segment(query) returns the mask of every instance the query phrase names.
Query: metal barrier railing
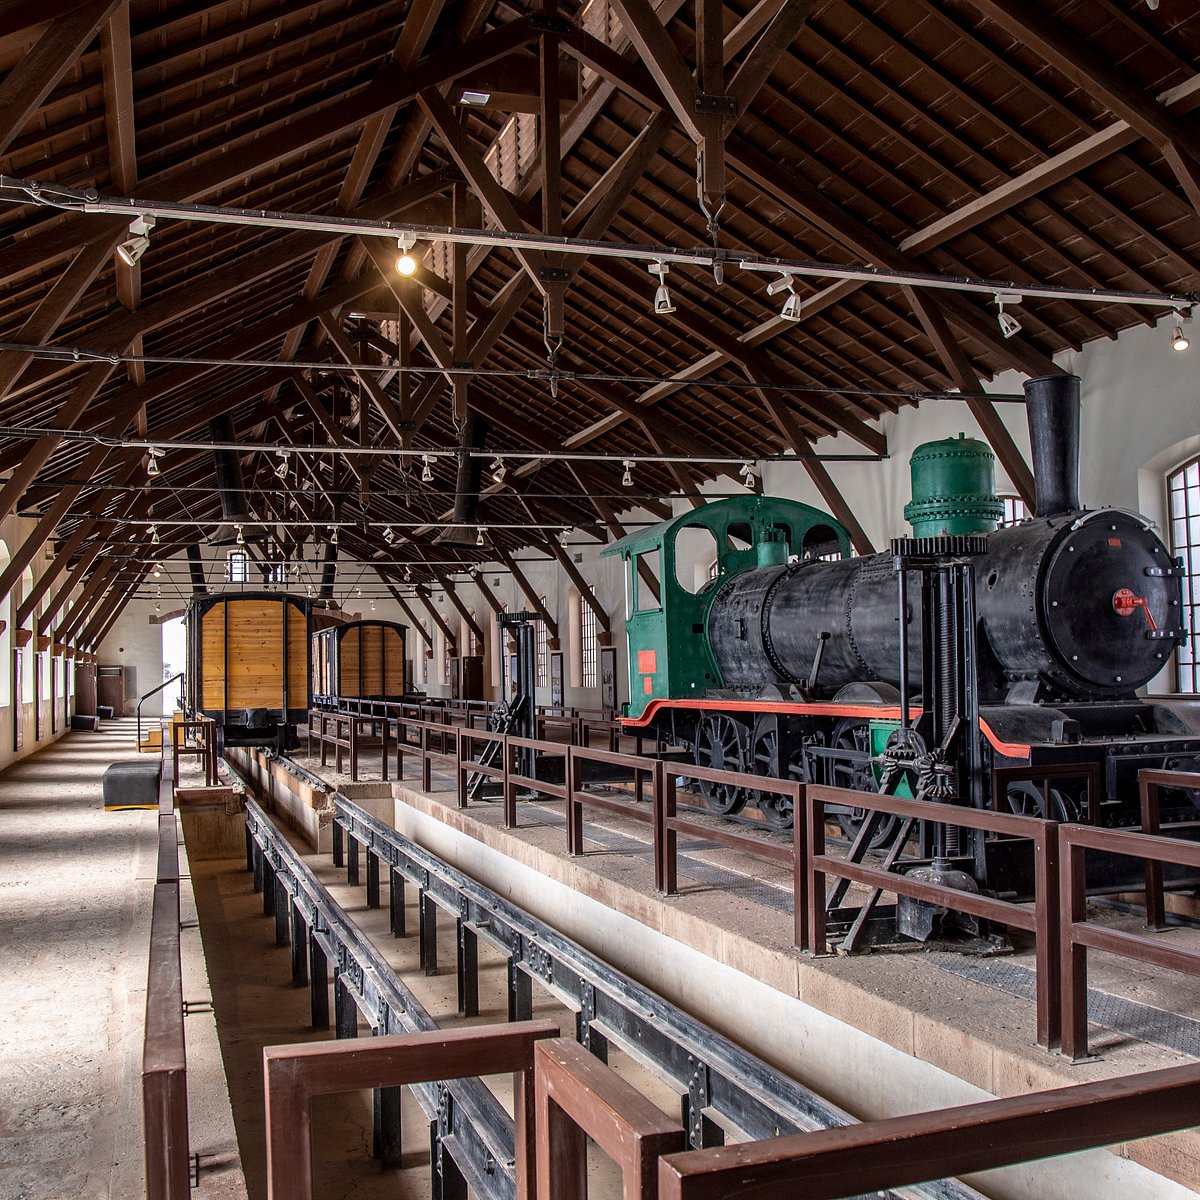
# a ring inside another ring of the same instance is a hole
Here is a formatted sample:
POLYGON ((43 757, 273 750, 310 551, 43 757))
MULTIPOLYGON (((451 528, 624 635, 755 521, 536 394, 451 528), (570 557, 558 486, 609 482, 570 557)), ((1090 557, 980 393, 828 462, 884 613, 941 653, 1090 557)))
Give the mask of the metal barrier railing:
MULTIPOLYGON (((1161 770, 1141 769, 1138 774, 1142 833, 1157 835, 1160 831, 1160 793, 1163 788, 1181 788, 1200 791, 1200 773, 1175 770, 1161 770)), ((1144 876, 1145 884, 1146 924, 1150 929, 1161 930, 1167 927, 1166 921, 1162 865, 1159 860, 1147 858, 1145 862, 1144 876)))
POLYGON ((654 1200, 659 1157, 684 1150, 687 1138, 679 1122, 669 1118, 631 1085, 575 1042, 556 1039, 538 1042, 533 1048, 536 1137, 537 1196, 546 1200, 587 1200, 587 1144, 589 1139, 617 1165, 622 1181, 622 1197, 654 1200))
POLYGON ((800 1195, 806 1200, 832 1200, 1019 1164, 1181 1130, 1200 1124, 1200 1065, 1190 1065, 856 1125, 850 1128, 795 1135, 721 1149, 685 1152, 659 1160, 657 1200, 761 1200, 784 1195, 800 1195))
POLYGON ((188 1122, 186 1045, 184 1032, 180 932, 180 886, 177 827, 169 790, 159 804, 157 871, 151 919, 142 1068, 143 1137, 146 1193, 148 1200, 187 1200, 190 1194, 190 1150, 188 1122))
POLYGON ((804 790, 808 922, 807 948, 818 954, 826 950, 826 878, 830 876, 882 891, 908 897, 1033 933, 1036 945, 1037 1043, 1048 1047, 1057 1043, 1060 1026, 1060 1004, 1057 984, 1060 946, 1058 924, 1057 823, 1043 819, 867 793, 849 789, 809 785, 804 790), (825 804, 847 805, 904 818, 954 824, 958 827, 1031 840, 1035 851, 1035 897, 1033 907, 914 879, 897 872, 836 858, 817 850, 824 847, 825 804))
MULTIPOLYGON (((360 847, 367 859, 368 904, 380 902, 377 892, 372 901, 370 881, 390 877, 393 933, 403 936, 406 887, 416 887, 421 921, 421 964, 427 972, 436 968, 437 921, 439 912, 457 921, 459 1011, 470 1012, 470 998, 476 996, 477 939, 483 937, 507 958, 509 1018, 514 1021, 531 1015, 533 979, 577 1015, 576 1039, 603 1063, 610 1043, 629 1053, 671 1087, 683 1084, 682 1111, 686 1143, 694 1147, 718 1145, 725 1139, 718 1119, 750 1138, 770 1138, 783 1133, 845 1125, 852 1119, 832 1104, 593 955, 540 920, 443 861, 340 794, 335 794, 335 862, 344 862, 350 878, 350 846, 360 847)), ((952 1179, 919 1194, 933 1200, 979 1200, 978 1192, 952 1179)))
POLYGON ((1141 832, 1099 829, 1066 824, 1060 828, 1061 839, 1062 1053, 1076 1060, 1088 1055, 1087 1004, 1087 950, 1092 949, 1194 976, 1200 975, 1200 950, 1165 943, 1161 938, 1103 927, 1087 920, 1086 877, 1086 854, 1088 850, 1137 858, 1144 862, 1169 863, 1200 869, 1200 845, 1141 832))
POLYGON ((534 1049, 540 1040, 558 1037, 558 1027, 547 1021, 531 1021, 499 1026, 482 1026, 375 1037, 367 1045, 309 1043, 263 1049, 267 1136, 267 1179, 269 1200, 311 1200, 313 1189, 310 1104, 314 1097, 362 1089, 388 1089, 445 1080, 509 1073, 514 1074, 514 1184, 516 1200, 531 1200, 534 1157, 533 1081, 534 1049))
POLYGON ((329 749, 333 748, 335 770, 340 774, 343 769, 343 752, 347 755, 352 782, 358 782, 360 753, 365 748, 380 749, 382 780, 389 780, 389 751, 394 720, 387 717, 364 714, 350 714, 314 709, 309 712, 307 730, 309 756, 313 758, 314 744, 319 750, 319 760, 322 767, 327 766, 329 749))

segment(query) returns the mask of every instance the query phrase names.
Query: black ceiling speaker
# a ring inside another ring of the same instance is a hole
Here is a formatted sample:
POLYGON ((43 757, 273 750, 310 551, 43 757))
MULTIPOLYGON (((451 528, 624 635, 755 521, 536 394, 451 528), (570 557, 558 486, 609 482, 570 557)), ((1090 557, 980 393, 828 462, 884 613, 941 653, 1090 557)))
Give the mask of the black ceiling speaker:
POLYGON ((471 453, 483 450, 489 430, 487 421, 471 412, 464 423, 458 449, 453 526, 443 529, 435 539, 438 544, 473 547, 477 544, 478 530, 467 527, 476 524, 484 462, 481 455, 471 453))

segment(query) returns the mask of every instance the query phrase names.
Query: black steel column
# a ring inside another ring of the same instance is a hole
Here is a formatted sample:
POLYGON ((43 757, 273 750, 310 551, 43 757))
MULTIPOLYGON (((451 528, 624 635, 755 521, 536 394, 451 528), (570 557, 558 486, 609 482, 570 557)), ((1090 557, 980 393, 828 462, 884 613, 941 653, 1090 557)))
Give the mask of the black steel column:
POLYGON ((329 983, 328 958, 315 936, 310 932, 309 936, 310 982, 310 1006, 313 1029, 328 1029, 330 1024, 328 987, 329 983))
POLYGON ((520 966, 514 958, 509 958, 507 965, 508 1018, 510 1022, 530 1019, 532 1015, 532 978, 520 966))
POLYGON ((392 932, 395 937, 406 937, 405 881, 403 876, 397 869, 390 869, 389 902, 390 926, 392 932))
POLYGON ((380 907, 380 859, 367 847, 365 851, 366 863, 366 900, 368 909, 376 909, 380 907))
POLYGON ((478 955, 478 935, 460 918, 457 923, 457 962, 458 1012, 467 1017, 479 1016, 478 955))
POLYGON ((304 986, 308 981, 308 937, 307 926, 300 908, 294 903, 290 905, 291 927, 291 967, 292 981, 295 986, 304 986))
POLYGON ((436 974, 438 966, 437 927, 437 905, 423 888, 419 894, 419 921, 420 965, 427 977, 436 974))
POLYGON ((332 851, 333 865, 337 868, 341 868, 344 864, 344 830, 340 823, 335 820, 332 829, 332 851))
POLYGON ((334 978, 335 1036, 340 1039, 358 1037, 358 1008, 342 975, 339 971, 334 978))
POLYGON ((353 835, 347 835, 346 842, 346 862, 347 884, 351 886, 358 886, 360 881, 359 874, 359 843, 353 835))

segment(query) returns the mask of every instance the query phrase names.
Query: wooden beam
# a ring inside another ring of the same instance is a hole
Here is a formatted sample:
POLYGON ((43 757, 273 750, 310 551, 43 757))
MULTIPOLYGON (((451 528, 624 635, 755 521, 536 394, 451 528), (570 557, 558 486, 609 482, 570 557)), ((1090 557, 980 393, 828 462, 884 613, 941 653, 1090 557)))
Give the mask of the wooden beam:
POLYGON ((75 62, 119 4, 121 0, 93 0, 93 2, 57 17, 50 22, 32 49, 22 56, 0 85, 0 156, 5 153, 14 139, 25 127, 39 107, 75 62))
POLYGON ((533 589, 524 573, 509 553, 501 547, 496 546, 497 556, 509 570, 528 602, 546 626, 551 641, 557 643, 559 639, 558 625, 550 615, 537 591, 533 589))
POLYGON ((727 89, 736 103, 738 114, 744 113, 767 79, 772 69, 793 44, 815 6, 816 0, 785 0, 734 72, 727 89))
MULTIPOLYGON (((958 341, 954 336, 933 296, 912 288, 904 288, 904 293, 956 386, 965 393, 978 393, 984 391, 982 383, 958 341)), ((1015 441, 990 401, 973 396, 966 403, 1023 501, 1032 508, 1035 502, 1034 478, 1015 441)))
POLYGON ((423 640, 431 652, 433 647, 433 640, 432 636, 417 616, 407 601, 395 586, 389 583, 387 586, 389 591, 402 610, 409 618, 415 631, 423 640))
POLYGON ((1064 24, 1027 0, 973 0, 974 7, 1020 43, 1033 51, 1088 94, 1098 99, 1146 139, 1164 152, 1170 146, 1175 161, 1168 157, 1169 165, 1191 164, 1179 179, 1189 196, 1194 189, 1194 170, 1200 170, 1200 133, 1192 124, 1181 121, 1153 97, 1147 95, 1130 81, 1129 76, 1104 59, 1083 40, 1073 35, 1064 24))
POLYGON ((553 538, 547 538, 543 545, 557 560, 596 617, 598 624, 605 634, 611 635, 611 622, 608 614, 597 598, 594 592, 563 547, 553 538))
POLYGON ((485 632, 458 595, 453 583, 445 573, 436 568, 431 568, 443 590, 459 614, 481 643, 486 643, 486 636, 485 632))
POLYGON ((452 655, 457 652, 458 638, 456 634, 438 611, 432 600, 429 590, 424 584, 415 584, 415 590, 417 595, 421 600, 435 622, 442 631, 450 648, 452 655))

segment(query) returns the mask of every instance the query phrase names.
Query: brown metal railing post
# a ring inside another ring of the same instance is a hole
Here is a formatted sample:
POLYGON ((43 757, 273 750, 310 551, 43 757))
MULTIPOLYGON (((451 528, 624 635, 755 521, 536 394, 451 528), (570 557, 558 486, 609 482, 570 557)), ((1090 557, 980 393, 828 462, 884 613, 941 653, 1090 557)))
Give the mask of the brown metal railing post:
POLYGON ((824 803, 812 797, 806 788, 805 793, 805 817, 807 824, 807 845, 805 849, 808 905, 808 950, 815 955, 826 955, 826 950, 825 874, 816 867, 816 857, 824 851, 824 803))
POLYGON ((677 815, 677 784, 675 776, 668 768, 668 764, 660 761, 657 766, 655 802, 656 814, 656 841, 658 848, 658 887, 668 895, 677 895, 678 889, 677 832, 671 823, 677 815))
MULTIPOLYGON (((1153 930, 1166 929, 1162 863, 1156 859, 1145 859, 1144 866, 1146 925, 1153 930)), ((1139 771, 1138 776, 1142 831, 1150 836, 1160 833, 1159 812, 1159 784, 1148 771, 1139 771)))
POLYGON ((568 781, 566 800, 567 840, 568 853, 575 856, 583 855, 583 814, 582 805, 575 794, 582 789, 582 761, 574 752, 574 747, 568 747, 566 754, 566 777, 568 781))
POLYGON ((454 772, 456 799, 457 808, 465 809, 468 803, 467 792, 466 769, 464 765, 464 758, 469 759, 471 750, 469 724, 460 729, 455 739, 455 751, 454 772))
POLYGON ((383 781, 389 781, 389 756, 390 722, 385 715, 376 725, 380 732, 381 744, 381 773, 383 781))
POLYGON ((1070 844, 1068 827, 1060 827, 1060 931, 1062 940, 1061 953, 1061 1048, 1063 1053, 1074 1061, 1087 1055, 1087 1004, 1086 989, 1087 947, 1076 942, 1073 925, 1086 917, 1085 851, 1083 847, 1070 844))
POLYGON ((348 738, 351 775, 352 782, 358 782, 359 766, 359 719, 351 715, 347 720, 349 734, 348 738))
POLYGON ((1035 894, 1036 1014, 1038 1043, 1047 1049, 1056 1046, 1061 1035, 1061 983, 1060 976, 1059 873, 1058 860, 1059 838, 1057 822, 1046 821, 1035 835, 1035 894))
POLYGON ((503 815, 504 827, 508 829, 515 828, 517 823, 516 812, 516 785, 511 781, 513 748, 509 745, 509 738, 507 734, 503 736, 502 747, 503 777, 502 775, 503 815))
POLYGON ((802 950, 812 949, 808 939, 808 913, 812 900, 809 889, 808 852, 810 841, 806 804, 806 790, 803 784, 795 783, 793 797, 793 895, 794 915, 793 928, 794 944, 802 950))

